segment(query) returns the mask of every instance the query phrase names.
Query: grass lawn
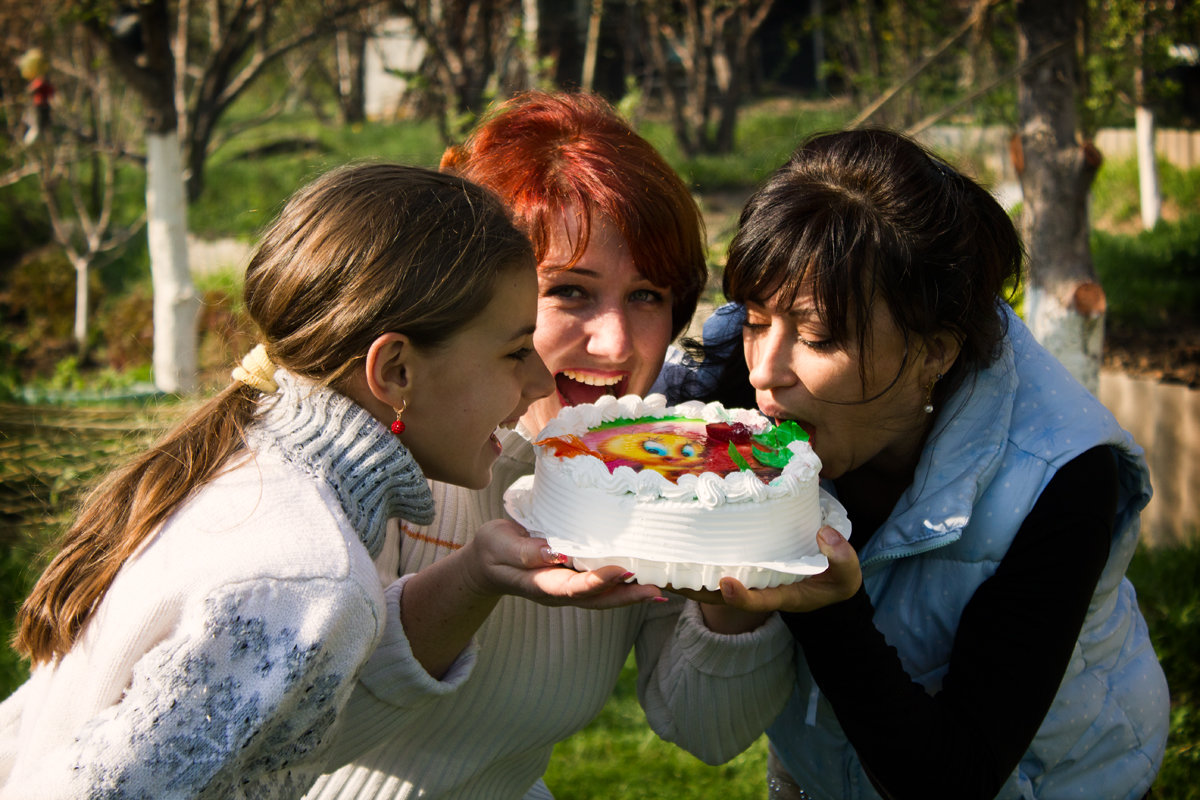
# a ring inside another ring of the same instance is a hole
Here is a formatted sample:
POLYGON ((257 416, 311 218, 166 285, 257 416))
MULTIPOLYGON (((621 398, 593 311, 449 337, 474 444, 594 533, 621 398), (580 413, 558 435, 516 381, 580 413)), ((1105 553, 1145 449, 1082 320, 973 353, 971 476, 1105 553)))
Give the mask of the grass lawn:
POLYGON ((709 766, 682 750, 659 739, 650 729, 636 698, 636 669, 631 656, 622 671, 618 685, 600 716, 585 729, 556 747, 545 781, 558 800, 597 800, 620 797, 624 800, 650 800, 654 798, 672 798, 676 800, 751 800, 765 797, 766 741, 763 736, 748 750, 723 766, 709 766))

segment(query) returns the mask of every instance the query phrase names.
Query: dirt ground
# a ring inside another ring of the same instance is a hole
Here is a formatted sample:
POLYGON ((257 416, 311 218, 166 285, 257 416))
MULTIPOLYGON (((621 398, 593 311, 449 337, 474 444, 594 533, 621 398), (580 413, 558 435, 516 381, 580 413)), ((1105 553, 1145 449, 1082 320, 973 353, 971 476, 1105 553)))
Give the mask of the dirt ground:
POLYGON ((1152 378, 1165 382, 1185 385, 1194 388, 1200 388, 1200 321, 1180 325, 1166 331, 1156 332, 1132 329, 1109 329, 1105 331, 1104 367, 1140 377, 1152 378))

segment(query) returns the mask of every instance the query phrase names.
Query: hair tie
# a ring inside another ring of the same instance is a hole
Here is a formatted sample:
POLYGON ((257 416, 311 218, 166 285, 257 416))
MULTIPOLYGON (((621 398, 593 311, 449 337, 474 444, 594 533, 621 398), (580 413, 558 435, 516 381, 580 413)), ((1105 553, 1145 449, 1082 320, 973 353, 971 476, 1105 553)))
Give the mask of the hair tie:
POLYGON ((270 359, 263 344, 259 344, 244 356, 239 366, 235 367, 232 372, 232 378, 246 385, 259 390, 265 394, 271 394, 277 391, 278 387, 274 379, 276 368, 270 359))

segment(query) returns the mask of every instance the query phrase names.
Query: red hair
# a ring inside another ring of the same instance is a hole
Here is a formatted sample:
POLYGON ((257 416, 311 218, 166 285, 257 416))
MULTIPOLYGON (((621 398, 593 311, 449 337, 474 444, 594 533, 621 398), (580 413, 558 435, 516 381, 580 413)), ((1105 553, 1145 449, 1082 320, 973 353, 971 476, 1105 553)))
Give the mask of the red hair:
POLYGON ((520 94, 492 110, 477 126, 462 145, 449 148, 442 157, 441 169, 459 174, 498 193, 532 241, 539 264, 543 261, 549 246, 549 236, 565 208, 582 209, 581 234, 568 267, 574 265, 586 249, 591 220, 599 215, 613 225, 628 245, 637 269, 652 282, 671 289, 673 334, 678 335, 688 324, 707 279, 703 225, 698 207, 684 183, 651 144, 644 139, 603 99, 586 93, 550 93, 534 91, 520 94))

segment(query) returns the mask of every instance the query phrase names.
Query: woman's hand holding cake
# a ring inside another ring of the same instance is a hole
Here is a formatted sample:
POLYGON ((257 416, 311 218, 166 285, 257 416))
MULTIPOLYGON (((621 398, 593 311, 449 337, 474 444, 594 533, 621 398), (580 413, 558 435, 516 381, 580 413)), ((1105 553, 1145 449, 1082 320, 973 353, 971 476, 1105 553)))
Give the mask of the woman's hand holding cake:
POLYGON ((661 596, 656 587, 625 583, 627 570, 614 566, 583 573, 561 568, 564 558, 553 552, 543 538, 530 537, 520 525, 507 520, 492 520, 478 529, 470 543, 409 578, 401 598, 401 616, 414 656, 431 676, 442 678, 504 595, 515 595, 550 606, 567 605, 589 608, 613 608, 661 596))
POLYGON ((619 566, 608 566, 584 572, 561 568, 568 558, 551 550, 545 539, 532 536, 515 522, 498 520, 486 524, 478 531, 474 540, 460 552, 475 551, 466 576, 469 588, 480 596, 512 594, 547 605, 570 605, 589 608, 612 608, 661 597, 661 593, 656 587, 627 583, 631 573, 619 566))
POLYGON ((720 580, 720 598, 728 605, 747 612, 765 613, 773 611, 802 612, 812 611, 853 597, 862 584, 862 574, 857 554, 848 541, 835 529, 824 525, 817 534, 816 539, 821 553, 828 559, 829 567, 823 572, 796 583, 760 589, 748 589, 736 579, 727 577, 720 580))

